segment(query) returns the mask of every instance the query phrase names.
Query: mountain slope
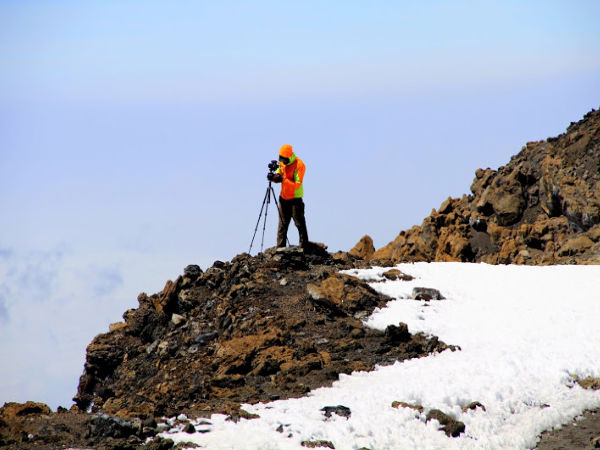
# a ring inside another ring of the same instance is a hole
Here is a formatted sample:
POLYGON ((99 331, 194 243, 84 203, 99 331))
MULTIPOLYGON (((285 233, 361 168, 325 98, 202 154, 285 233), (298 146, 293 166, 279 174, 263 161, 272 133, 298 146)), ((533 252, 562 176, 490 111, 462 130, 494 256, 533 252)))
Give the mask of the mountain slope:
POLYGON ((419 225, 402 232, 391 242, 374 253, 369 259, 399 261, 466 261, 495 263, 542 264, 571 263, 600 264, 600 111, 591 110, 581 121, 571 124, 563 135, 543 141, 527 143, 517 155, 513 156, 508 164, 497 169, 477 169, 471 188, 472 194, 461 198, 448 198, 419 225))

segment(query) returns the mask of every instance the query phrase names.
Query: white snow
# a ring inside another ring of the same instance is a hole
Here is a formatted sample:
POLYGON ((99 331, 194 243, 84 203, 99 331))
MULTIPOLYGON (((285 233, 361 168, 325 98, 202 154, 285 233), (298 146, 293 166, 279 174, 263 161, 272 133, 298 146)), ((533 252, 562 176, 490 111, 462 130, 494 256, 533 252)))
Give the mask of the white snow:
POLYGON ((385 309, 375 311, 367 321, 368 326, 383 330, 387 325, 405 321, 412 333, 420 331, 437 336, 446 343, 461 346, 461 351, 450 351, 350 375, 342 375, 333 387, 314 390, 307 397, 254 405, 243 405, 246 411, 260 415, 259 419, 228 422, 223 415, 213 415, 209 425, 196 425, 203 433, 186 434, 176 427, 161 435, 177 442, 192 442, 209 449, 300 449, 303 440, 330 440, 337 449, 475 449, 512 450, 534 448, 540 432, 570 421, 585 410, 600 407, 600 391, 588 391, 573 382, 572 375, 600 377, 600 266, 494 266, 483 264, 446 263, 398 264, 400 270, 416 277, 414 281, 387 281, 381 275, 387 268, 346 271, 368 281, 377 290, 394 298, 385 309), (458 438, 447 438, 435 421, 425 422, 425 413, 435 407, 466 423, 466 431, 458 438), (437 288, 447 300, 425 302, 408 299, 415 286, 437 288), (350 419, 335 416, 325 420, 320 408, 334 405, 346 405, 352 411, 350 419), (393 400, 423 405, 424 414, 406 408, 391 408, 393 400), (477 400, 487 408, 462 412, 462 406, 477 400), (282 424, 283 433, 275 431, 282 424))

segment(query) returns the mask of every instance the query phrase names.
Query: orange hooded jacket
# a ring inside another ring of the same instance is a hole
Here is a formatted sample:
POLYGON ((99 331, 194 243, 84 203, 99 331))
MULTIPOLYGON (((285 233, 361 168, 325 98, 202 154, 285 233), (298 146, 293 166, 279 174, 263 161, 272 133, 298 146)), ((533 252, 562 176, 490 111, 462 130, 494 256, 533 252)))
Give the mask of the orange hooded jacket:
POLYGON ((280 197, 287 200, 303 197, 303 180, 306 168, 302 160, 296 156, 293 152, 292 146, 287 144, 282 146, 279 152, 279 155, 290 159, 289 164, 284 164, 283 162, 279 162, 279 167, 276 172, 281 174, 283 177, 280 197))

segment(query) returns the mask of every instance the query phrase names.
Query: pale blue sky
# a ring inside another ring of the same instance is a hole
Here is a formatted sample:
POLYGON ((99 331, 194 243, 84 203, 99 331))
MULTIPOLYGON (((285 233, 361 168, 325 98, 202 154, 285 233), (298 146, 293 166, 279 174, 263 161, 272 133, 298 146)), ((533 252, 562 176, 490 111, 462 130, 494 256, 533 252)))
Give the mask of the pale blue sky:
MULTIPOLYGON (((2 1, 0 5, 0 206, 4 212, 0 232, 0 357, 15 363, 0 370, 0 401, 33 399, 68 406, 80 375, 86 343, 134 304, 139 291, 155 292, 192 262, 207 268, 215 259, 227 260, 248 248, 266 185, 266 166, 283 143, 291 143, 306 164, 305 197, 310 238, 347 251, 364 234, 370 234, 379 248, 394 238, 399 231, 418 223, 447 197, 466 194, 477 168, 504 165, 526 142, 556 135, 592 108, 600 107, 600 1, 512 1, 344 2, 56 1, 2 1)), ((275 217, 272 213, 265 244, 274 245, 275 217)), ((289 237, 298 241, 293 226, 289 237)))

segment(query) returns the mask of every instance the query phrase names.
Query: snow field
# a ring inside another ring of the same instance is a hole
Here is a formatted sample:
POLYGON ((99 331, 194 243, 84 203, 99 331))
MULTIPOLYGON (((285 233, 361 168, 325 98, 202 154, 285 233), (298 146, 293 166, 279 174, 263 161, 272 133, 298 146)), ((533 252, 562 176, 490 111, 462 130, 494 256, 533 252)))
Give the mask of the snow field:
POLYGON ((600 377, 600 266, 494 266, 483 264, 448 263, 398 264, 400 270, 415 277, 413 281, 389 281, 381 275, 387 268, 345 271, 369 282, 376 290, 396 299, 367 319, 367 326, 383 330, 387 325, 406 322, 410 331, 436 335, 446 343, 461 346, 461 351, 450 351, 350 375, 342 375, 332 387, 315 390, 306 397, 244 406, 246 411, 260 415, 260 419, 226 422, 223 415, 212 415, 210 426, 198 425, 198 429, 211 431, 206 433, 186 434, 176 427, 162 435, 178 442, 193 442, 208 449, 300 449, 303 440, 326 440, 332 442, 336 449, 476 449, 511 450, 534 448, 540 432, 571 420, 586 409, 600 407, 600 392, 586 391, 573 382, 572 375, 600 377), (467 431, 457 438, 446 437, 435 421, 425 422, 425 412, 435 407, 465 423, 467 431), (409 299, 413 286, 437 288, 447 300, 424 302, 409 299), (350 419, 334 416, 326 420, 320 408, 344 404, 352 410, 350 419), (424 406, 424 414, 405 408, 391 408, 392 401, 401 401, 424 406), (487 408, 462 412, 462 406, 477 400, 487 408), (282 424, 283 432, 275 431, 282 424))

